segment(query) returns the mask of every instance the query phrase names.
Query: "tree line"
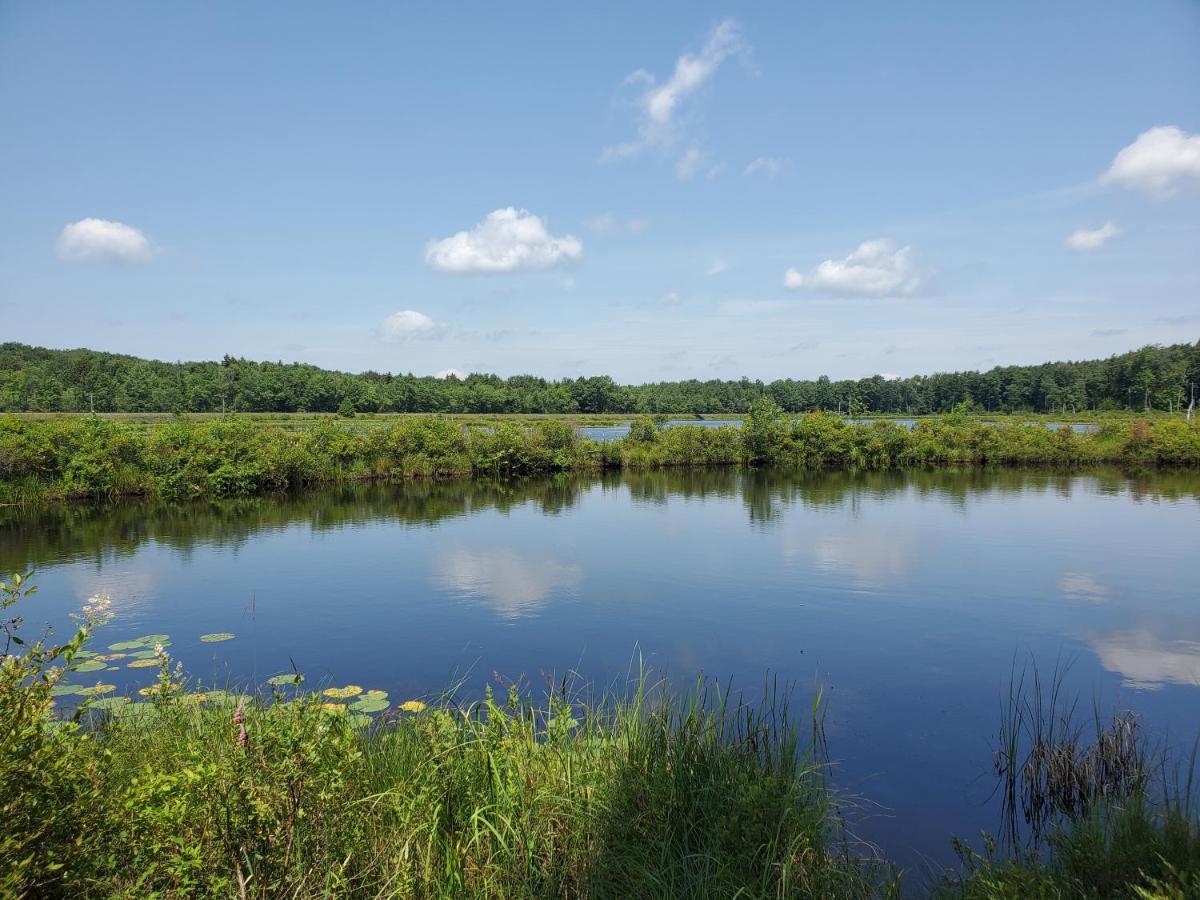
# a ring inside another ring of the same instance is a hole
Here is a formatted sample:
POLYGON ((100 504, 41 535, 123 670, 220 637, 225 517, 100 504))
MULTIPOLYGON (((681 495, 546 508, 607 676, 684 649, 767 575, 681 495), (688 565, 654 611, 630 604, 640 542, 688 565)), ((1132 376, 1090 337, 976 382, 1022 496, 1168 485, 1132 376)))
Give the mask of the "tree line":
POLYGON ((527 374, 503 378, 486 373, 444 378, 367 371, 356 375, 299 363, 257 362, 226 355, 221 361, 171 363, 84 349, 56 350, 15 343, 0 344, 0 412, 206 412, 631 413, 744 413, 755 399, 770 398, 788 413, 824 410, 846 413, 933 414, 964 407, 990 413, 1113 410, 1175 410, 1186 407, 1200 387, 1200 344, 1151 345, 1105 359, 1048 363, 887 379, 882 376, 836 382, 825 376, 812 380, 695 380, 622 385, 605 375, 551 380, 527 374))

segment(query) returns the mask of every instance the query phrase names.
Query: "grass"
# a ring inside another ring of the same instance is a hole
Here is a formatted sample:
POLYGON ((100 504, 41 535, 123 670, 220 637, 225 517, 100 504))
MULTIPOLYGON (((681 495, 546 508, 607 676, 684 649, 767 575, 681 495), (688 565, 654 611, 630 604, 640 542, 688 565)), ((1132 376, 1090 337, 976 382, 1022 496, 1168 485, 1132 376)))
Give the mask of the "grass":
POLYGON ((169 499, 247 496, 323 483, 469 476, 507 479, 569 471, 636 470, 677 467, 750 466, 805 470, 876 470, 957 465, 1055 465, 1200 466, 1200 423, 1168 418, 1106 421, 1094 434, 1047 428, 1044 423, 991 424, 960 413, 918 422, 911 430, 883 420, 854 426, 831 414, 786 415, 770 401, 757 401, 741 427, 661 426, 661 421, 635 419, 627 438, 603 443, 584 438, 567 422, 546 418, 491 424, 441 417, 403 417, 364 426, 359 420, 311 419, 299 428, 257 417, 230 417, 210 422, 182 418, 148 425, 92 417, 43 420, 0 417, 0 504, 25 504, 65 499, 152 496, 169 499))
MULTIPOLYGON (((37 590, 15 575, 0 595, 0 760, 0 895, 108 897, 629 897, 864 898, 901 896, 900 873, 847 839, 828 779, 823 693, 818 689, 802 730, 791 715, 787 693, 770 682, 752 704, 719 685, 702 682, 682 695, 638 670, 621 689, 596 697, 573 681, 552 682, 541 701, 514 683, 498 701, 490 689, 479 703, 459 703, 452 693, 434 701, 391 704, 385 694, 349 687, 306 694, 297 677, 279 677, 258 694, 190 691, 164 647, 155 647, 159 678, 144 700, 88 697, 68 715, 55 716, 54 699, 86 654, 91 629, 109 615, 103 599, 89 601, 83 626, 61 646, 21 638, 21 618, 8 610, 37 590), (382 715, 373 719, 340 702, 357 696, 382 715)), ((1196 748, 1186 766, 1172 771, 1129 716, 1094 717, 1090 742, 1057 672, 1047 685, 1016 675, 1002 709, 996 764, 1009 830, 978 853, 959 841, 962 866, 935 884, 906 886, 940 898, 1187 898, 1200 889, 1200 825, 1192 801, 1196 748)))

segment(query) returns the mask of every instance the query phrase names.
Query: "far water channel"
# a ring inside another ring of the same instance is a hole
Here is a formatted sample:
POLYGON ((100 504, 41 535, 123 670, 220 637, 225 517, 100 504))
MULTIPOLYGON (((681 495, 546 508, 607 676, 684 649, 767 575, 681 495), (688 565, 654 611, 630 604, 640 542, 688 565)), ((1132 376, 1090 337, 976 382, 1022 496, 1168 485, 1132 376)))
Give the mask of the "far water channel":
MULTIPOLYGON (((630 424, 626 422, 620 424, 596 426, 578 426, 577 431, 584 437, 599 441, 614 441, 625 437, 630 432, 630 424)), ((692 425, 711 428, 728 427, 741 427, 743 419, 672 419, 665 422, 665 427, 674 427, 682 425, 692 425)), ((920 419, 912 418, 879 418, 877 419, 844 419, 849 425, 867 425, 877 422, 888 422, 910 431, 920 419)), ((1094 423, 1072 423, 1068 425, 1050 422, 1043 426, 1052 430, 1067 427, 1077 433, 1092 433, 1099 430, 1099 426, 1094 423)), ((983 424, 994 424, 989 421, 983 424)))
MULTIPOLYGON (((1183 747, 1200 731, 1200 593, 1197 589, 1200 473, 1162 473, 1132 480, 1114 471, 1066 475, 1019 471, 951 471, 853 475, 695 471, 560 478, 505 485, 469 481, 363 486, 277 498, 190 505, 123 504, 0 514, 0 570, 35 570, 40 590, 25 610, 30 626, 49 620, 60 632, 90 594, 111 593, 117 617, 97 639, 100 646, 148 633, 165 633, 190 674, 207 682, 253 684, 297 666, 312 687, 351 683, 390 691, 394 701, 432 695, 462 677, 464 697, 478 696, 495 672, 543 687, 547 679, 574 670, 601 687, 625 676, 637 652, 658 672, 685 685, 701 673, 758 694, 768 675, 795 684, 797 710, 805 709, 816 678, 829 688, 828 738, 837 789, 859 799, 851 818, 855 831, 907 866, 952 861, 951 834, 972 838, 999 825, 990 766, 1000 701, 1015 661, 1037 660, 1044 673, 1069 660, 1068 687, 1089 704, 1131 706, 1149 730, 1183 747), (198 641, 207 632, 234 632, 235 639, 214 645, 198 641)), ((131 693, 152 680, 155 670, 119 668, 90 674, 131 693)))

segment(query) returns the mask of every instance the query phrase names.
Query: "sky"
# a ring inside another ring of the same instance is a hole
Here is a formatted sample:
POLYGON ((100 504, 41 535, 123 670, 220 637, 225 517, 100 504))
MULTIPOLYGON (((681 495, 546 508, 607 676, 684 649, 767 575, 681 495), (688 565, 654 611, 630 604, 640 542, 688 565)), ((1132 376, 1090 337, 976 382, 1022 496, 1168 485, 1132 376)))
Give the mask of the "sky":
POLYGON ((531 373, 553 378, 608 373, 623 382, 704 378, 902 375, 1106 356, 1143 345, 1200 339, 1200 2, 1129 2, 634 4, 425 5, 388 3, 5 3, 0 4, 0 341, 106 350, 168 360, 244 358, 306 362, 350 371, 531 373))

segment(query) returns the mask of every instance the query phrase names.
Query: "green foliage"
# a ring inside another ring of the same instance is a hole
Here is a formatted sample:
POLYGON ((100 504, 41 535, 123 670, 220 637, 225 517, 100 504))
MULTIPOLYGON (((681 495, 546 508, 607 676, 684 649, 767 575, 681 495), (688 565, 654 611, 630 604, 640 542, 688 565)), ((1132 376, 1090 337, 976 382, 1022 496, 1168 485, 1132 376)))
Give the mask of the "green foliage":
POLYGON ((742 428, 681 425, 663 429, 647 418, 636 419, 627 438, 603 444, 583 438, 566 422, 546 421, 529 426, 505 420, 488 427, 467 427, 441 417, 409 417, 366 429, 325 419, 301 429, 258 423, 234 416, 212 421, 177 420, 152 426, 97 420, 38 420, 0 416, 0 503, 26 503, 37 499, 104 498, 147 495, 169 500, 246 497, 322 483, 476 475, 505 479, 570 471, 738 465, 810 469, 877 469, 946 465, 1041 465, 1070 466, 1109 463, 1167 467, 1200 465, 1200 422, 1169 419, 1121 421, 1106 425, 1094 434, 1035 423, 1007 425, 980 422, 961 410, 940 419, 921 419, 910 431, 887 420, 852 426, 835 414, 818 412, 792 417, 768 398, 755 400, 742 428))
POLYGON ((1191 384, 1200 383, 1200 345, 1149 346, 1105 360, 1000 367, 984 372, 942 373, 890 380, 880 376, 844 381, 780 379, 772 382, 697 380, 625 386, 604 375, 552 381, 526 374, 503 379, 494 375, 472 374, 461 380, 370 372, 354 375, 300 364, 258 363, 227 356, 219 362, 167 363, 81 349, 64 351, 8 343, 0 344, 0 411, 199 412, 249 411, 335 413, 352 418, 357 412, 478 413, 745 413, 756 399, 769 398, 788 413, 827 410, 856 417, 867 413, 944 414, 963 404, 989 413, 1054 412, 1063 415, 1102 409, 1179 410, 1187 405, 1191 384))

